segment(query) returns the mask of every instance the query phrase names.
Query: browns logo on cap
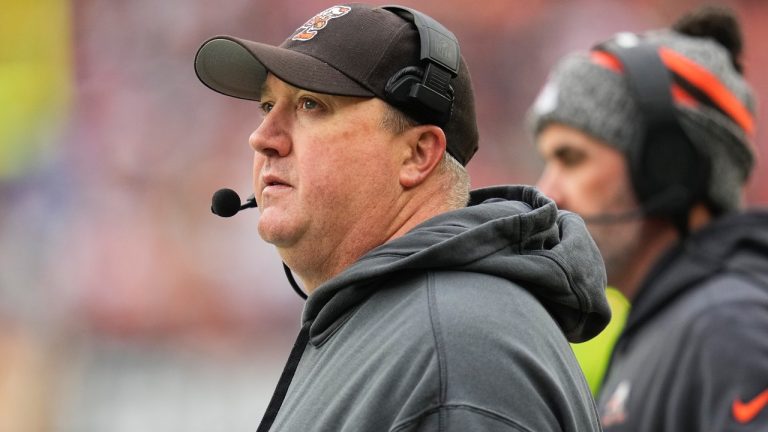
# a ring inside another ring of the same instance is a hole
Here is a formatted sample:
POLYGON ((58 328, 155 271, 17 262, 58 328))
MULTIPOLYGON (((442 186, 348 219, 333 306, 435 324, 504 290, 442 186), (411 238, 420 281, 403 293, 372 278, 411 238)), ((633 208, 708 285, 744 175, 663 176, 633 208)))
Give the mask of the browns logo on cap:
POLYGON ((347 6, 333 6, 319 13, 310 19, 300 27, 296 31, 294 35, 291 39, 295 41, 306 41, 314 38, 318 31, 323 29, 331 19, 340 17, 345 15, 352 9, 347 6))

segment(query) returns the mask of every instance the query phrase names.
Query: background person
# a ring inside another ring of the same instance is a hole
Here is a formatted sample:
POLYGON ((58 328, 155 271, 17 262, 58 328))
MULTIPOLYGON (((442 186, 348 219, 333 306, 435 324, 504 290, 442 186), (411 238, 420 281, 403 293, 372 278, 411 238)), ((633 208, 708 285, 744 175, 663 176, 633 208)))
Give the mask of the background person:
POLYGON ((752 90, 744 79, 740 58, 742 43, 738 21, 729 10, 705 7, 681 18, 672 28, 637 34, 622 33, 588 53, 575 53, 563 59, 555 68, 531 111, 533 131, 547 166, 537 185, 562 207, 583 215, 605 261, 609 284, 621 290, 633 304, 623 332, 616 344, 599 400, 601 421, 606 431, 765 430, 768 423, 768 216, 764 210, 741 211, 742 189, 753 167, 754 101, 752 90))

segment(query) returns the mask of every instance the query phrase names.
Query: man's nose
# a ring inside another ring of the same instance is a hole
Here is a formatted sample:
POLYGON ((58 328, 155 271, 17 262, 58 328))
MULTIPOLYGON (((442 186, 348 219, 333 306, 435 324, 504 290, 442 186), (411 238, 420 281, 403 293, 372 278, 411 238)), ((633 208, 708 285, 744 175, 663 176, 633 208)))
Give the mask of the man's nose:
POLYGON ((265 117, 262 122, 251 134, 249 138, 249 144, 254 151, 268 157, 283 157, 290 153, 291 149, 291 141, 288 120, 284 118, 274 108, 265 117))

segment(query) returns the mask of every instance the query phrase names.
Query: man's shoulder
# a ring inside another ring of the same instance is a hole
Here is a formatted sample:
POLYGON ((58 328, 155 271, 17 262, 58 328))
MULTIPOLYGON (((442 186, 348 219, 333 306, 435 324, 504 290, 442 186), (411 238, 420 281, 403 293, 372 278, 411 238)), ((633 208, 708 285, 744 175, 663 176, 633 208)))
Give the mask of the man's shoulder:
POLYGON ((431 275, 428 289, 430 300, 429 311, 433 326, 445 341, 446 348, 460 350, 467 345, 486 343, 489 350, 518 348, 527 349, 532 340, 540 341, 550 349, 558 350, 568 347, 562 332, 546 309, 530 291, 534 287, 525 287, 505 279, 490 275, 467 272, 435 272, 431 275))
POLYGON ((728 273, 720 275, 701 285, 689 300, 690 306, 697 315, 691 320, 689 334, 709 346, 715 355, 719 355, 723 345, 728 346, 742 342, 744 338, 750 339, 760 333, 762 341, 768 341, 768 315, 765 311, 768 307, 768 287, 738 273, 728 273))
POLYGON ((504 407, 515 407, 516 418, 532 430, 541 430, 542 425, 555 419, 549 417, 550 411, 569 410, 575 417, 567 421, 576 421, 586 429, 593 411, 590 392, 565 336, 555 321, 531 291, 535 287, 525 287, 508 280, 491 276, 457 272, 435 272, 434 277, 434 301, 430 310, 438 355, 446 373, 448 401, 470 400, 491 412, 507 413, 504 407), (536 397, 531 399, 516 398, 509 388, 536 397), (526 415, 526 408, 537 414, 526 415))
MULTIPOLYGON (((698 318, 699 322, 712 320, 720 322, 730 316, 737 318, 743 316, 750 309, 750 305, 760 305, 763 310, 768 304, 768 286, 746 274, 730 271, 721 273, 700 282, 690 290, 688 295, 682 298, 680 307, 688 311, 688 314, 694 315, 698 318)), ((768 314, 762 314, 768 321, 768 314)))
POLYGON ((526 430, 543 430, 548 425, 563 421, 587 425, 597 421, 589 418, 594 412, 589 391, 565 337, 541 304, 526 288, 505 279, 486 274, 461 271, 432 270, 424 272, 413 272, 396 279, 374 296, 376 323, 366 322, 366 330, 356 325, 356 331, 366 332, 366 345, 376 346, 376 351, 386 356, 376 360, 378 374, 386 370, 401 377, 404 370, 413 371, 416 365, 424 365, 420 371, 423 376, 413 382, 430 383, 430 398, 439 395, 442 415, 461 412, 484 413, 477 418, 512 419, 526 430), (371 342, 377 335, 384 334, 381 341, 371 342), (408 352, 408 356, 392 356, 398 352, 408 352), (562 419, 555 413, 567 413, 562 419))
POLYGON ((458 271, 432 271, 427 275, 425 288, 430 302, 430 310, 445 326, 462 327, 476 323, 490 324, 490 320, 502 324, 515 323, 538 315, 553 322, 542 305, 527 288, 506 279, 488 274, 458 271))
POLYGON ((430 332, 439 332, 446 341, 457 341, 459 348, 462 340, 482 336, 482 340, 521 340, 529 336, 539 338, 545 335, 552 338, 564 338, 557 324, 538 299, 528 290, 534 287, 525 287, 503 278, 483 273, 448 270, 432 270, 423 272, 412 272, 391 280, 389 284, 374 296, 365 309, 382 318, 386 318, 387 322, 398 321, 398 329, 421 328, 430 332))
POLYGON ((463 271, 432 270, 423 272, 413 272, 391 280, 389 284, 376 294, 357 314, 357 321, 363 320, 379 328, 387 328, 402 335, 407 333, 413 337, 435 339, 442 342, 445 350, 465 350, 467 345, 484 344, 486 349, 515 346, 527 346, 531 340, 549 340, 555 349, 569 349, 562 331, 538 299, 529 290, 534 287, 525 287, 503 278, 487 274, 463 271))
POLYGON ((637 346, 636 352, 669 359, 670 363, 679 366, 684 359, 698 366, 718 364, 727 369, 727 362, 722 362, 732 354, 737 358, 743 358, 746 352, 768 350, 768 316, 765 312, 768 307, 768 288, 739 273, 726 272, 704 280, 691 287, 660 315, 638 332, 633 344, 637 346))

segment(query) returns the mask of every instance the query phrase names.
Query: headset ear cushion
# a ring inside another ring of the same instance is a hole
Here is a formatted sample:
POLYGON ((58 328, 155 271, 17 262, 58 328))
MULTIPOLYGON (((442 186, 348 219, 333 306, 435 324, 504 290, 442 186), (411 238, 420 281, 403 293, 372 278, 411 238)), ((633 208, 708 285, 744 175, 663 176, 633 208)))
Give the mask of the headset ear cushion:
POLYGON ((659 131, 649 131, 644 143, 634 156, 637 165, 632 179, 639 197, 644 202, 656 202, 656 208, 653 213, 660 215, 686 215, 696 201, 705 198, 710 176, 709 161, 701 155, 695 145, 686 135, 682 138, 659 131), (657 203, 664 201, 663 205, 657 203))
POLYGON ((408 66, 395 73, 388 81, 385 87, 385 93, 388 101, 394 105, 399 106, 408 102, 411 90, 414 84, 422 82, 424 72, 420 67, 414 66, 408 66))

